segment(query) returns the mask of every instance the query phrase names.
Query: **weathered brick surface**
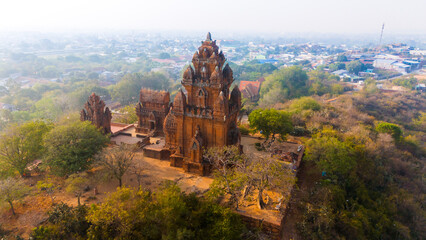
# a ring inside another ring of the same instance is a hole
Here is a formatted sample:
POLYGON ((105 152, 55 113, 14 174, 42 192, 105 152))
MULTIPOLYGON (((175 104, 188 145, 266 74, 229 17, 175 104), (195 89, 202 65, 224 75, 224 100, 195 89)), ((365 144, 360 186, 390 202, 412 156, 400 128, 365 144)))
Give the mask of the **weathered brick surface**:
POLYGON ((187 91, 179 90, 175 97, 171 108, 164 122, 165 143, 165 148, 171 152, 171 166, 183 167, 185 171, 192 172, 202 175, 208 174, 210 168, 209 164, 203 162, 203 149, 215 146, 236 145, 240 145, 241 137, 237 125, 237 119, 241 105, 241 94, 238 88, 234 88, 230 94, 230 87, 233 81, 233 74, 231 69, 227 63, 225 66, 225 57, 211 37, 209 33, 207 39, 203 41, 197 52, 193 55, 192 65, 187 68, 183 75, 182 85, 187 91))
POLYGON ((91 121, 96 127, 101 129, 105 133, 111 133, 111 122, 112 116, 110 111, 108 107, 105 107, 105 103, 94 92, 89 96, 88 100, 85 104, 84 108, 80 112, 80 121, 91 121))

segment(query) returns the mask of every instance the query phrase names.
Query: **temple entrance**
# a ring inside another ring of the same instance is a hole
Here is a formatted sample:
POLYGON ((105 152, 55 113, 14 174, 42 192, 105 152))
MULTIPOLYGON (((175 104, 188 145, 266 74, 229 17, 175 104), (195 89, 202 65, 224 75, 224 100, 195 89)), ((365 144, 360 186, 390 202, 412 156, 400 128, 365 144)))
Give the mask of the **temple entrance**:
POLYGON ((149 131, 154 132, 152 131, 156 130, 156 119, 154 114, 153 113, 152 111, 149 115, 148 124, 148 126, 147 126, 149 130, 149 131))

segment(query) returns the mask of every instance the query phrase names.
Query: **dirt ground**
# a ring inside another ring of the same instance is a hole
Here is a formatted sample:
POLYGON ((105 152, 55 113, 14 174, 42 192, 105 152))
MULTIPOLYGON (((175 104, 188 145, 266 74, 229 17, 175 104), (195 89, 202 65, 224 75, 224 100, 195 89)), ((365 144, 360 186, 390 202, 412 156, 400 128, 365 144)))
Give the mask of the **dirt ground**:
MULTIPOLYGON (((0 208, 0 224, 5 230, 10 231, 10 236, 14 236, 19 235, 28 239, 31 230, 43 222, 48 217, 46 213, 52 205, 52 201, 50 197, 36 189, 35 184, 39 181, 45 179, 45 176, 40 175, 30 177, 24 180, 28 186, 33 186, 31 193, 20 202, 15 202, 16 216, 12 215, 9 205, 2 205, 0 208)), ((183 172, 183 169, 170 167, 168 161, 163 161, 144 157, 142 152, 137 152, 135 158, 135 164, 143 169, 141 181, 141 187, 145 189, 156 190, 164 180, 175 181, 184 192, 193 192, 201 194, 208 190, 210 184, 212 183, 213 179, 209 177, 203 177, 183 172)), ((115 179, 105 179, 98 177, 102 174, 97 174, 101 170, 91 170, 91 178, 92 182, 90 190, 83 194, 81 200, 82 204, 86 204, 101 203, 106 196, 117 189, 119 182, 115 179), (93 189, 96 186, 98 192, 95 196, 93 189)), ((54 203, 63 202, 75 206, 77 205, 77 198, 65 192, 64 179, 58 178, 50 178, 61 188, 54 193, 54 203)), ((124 176, 123 185, 127 187, 138 188, 138 183, 136 175, 129 173, 124 176)))
MULTIPOLYGON (((268 203, 265 209, 260 210, 255 199, 250 199, 243 202, 239 208, 239 213, 245 215, 255 218, 259 219, 276 224, 276 225, 280 225, 283 215, 281 214, 285 211, 286 205, 281 205, 280 209, 276 208, 280 201, 285 201, 289 200, 290 196, 290 191, 278 194, 277 192, 269 191, 265 191, 264 196, 269 196, 264 199, 268 203)), ((263 151, 258 151, 255 147, 255 143, 262 143, 264 139, 256 137, 251 137, 243 136, 241 139, 242 144, 244 153, 250 156, 268 157, 271 153, 263 151)), ((282 143, 284 151, 296 151, 298 144, 294 143, 282 143)), ((291 186, 283 186, 283 188, 291 189, 291 186)), ((257 192, 254 192, 253 196, 257 196, 257 192)), ((295 178, 294 175, 290 176, 295 178)))
MULTIPOLYGON (((32 192, 20 202, 15 203, 17 215, 13 216, 8 205, 4 205, 0 206, 0 225, 6 230, 10 231, 10 236, 14 236, 19 235, 27 239, 30 233, 33 228, 41 224, 47 217, 46 213, 52 205, 51 197, 35 188, 37 181, 44 180, 47 176, 41 175, 28 177, 25 181, 29 186, 33 186, 32 192)), ((166 180, 175 181, 183 191, 188 193, 194 192, 200 195, 206 192, 213 181, 212 177, 204 177, 192 174, 186 173, 180 168, 170 167, 169 161, 165 161, 144 157, 142 151, 138 151, 135 156, 134 161, 137 166, 143 170, 141 176, 141 187, 144 189, 155 190, 166 180)), ((93 169, 89 172, 91 181, 90 188, 81 198, 81 204, 97 204, 102 202, 109 193, 116 191, 118 184, 117 179, 101 177, 103 175, 101 169, 93 169), (95 186, 97 190, 97 194, 93 191, 95 186)), ((287 193, 283 195, 268 191, 269 199, 269 203, 266 210, 258 210, 255 200, 245 201, 240 207, 239 213, 268 221, 273 223, 280 224, 282 216, 281 211, 275 209, 279 199, 285 197, 290 197, 287 193)), ((53 195, 55 203, 63 202, 76 207, 78 198, 65 192, 64 179, 55 177, 49 176, 51 182, 52 180, 58 188, 53 195)), ((255 143, 264 141, 262 139, 251 137, 242 137, 242 142, 245 153, 252 156, 270 155, 263 151, 257 151, 254 146, 255 143)), ((128 172, 123 179, 123 185, 127 187, 138 188, 138 182, 137 175, 128 172)), ((159 139, 152 139, 153 142, 159 139)), ((290 144, 289 147, 294 146, 290 144)))

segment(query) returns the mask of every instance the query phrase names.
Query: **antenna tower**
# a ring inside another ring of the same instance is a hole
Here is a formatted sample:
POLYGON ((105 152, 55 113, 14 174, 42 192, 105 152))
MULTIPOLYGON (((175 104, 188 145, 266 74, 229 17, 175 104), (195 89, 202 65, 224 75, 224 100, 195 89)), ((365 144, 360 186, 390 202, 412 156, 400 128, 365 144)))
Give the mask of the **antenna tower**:
POLYGON ((384 29, 385 25, 384 23, 383 23, 381 31, 380 39, 379 44, 379 48, 381 46, 383 34, 384 29))

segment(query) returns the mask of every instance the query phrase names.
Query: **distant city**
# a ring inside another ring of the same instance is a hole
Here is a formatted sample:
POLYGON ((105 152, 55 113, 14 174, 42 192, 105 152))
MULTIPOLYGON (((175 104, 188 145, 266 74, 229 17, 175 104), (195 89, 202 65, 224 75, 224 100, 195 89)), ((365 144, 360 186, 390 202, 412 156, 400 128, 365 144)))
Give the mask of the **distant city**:
MULTIPOLYGON (((154 71, 167 72, 171 79, 178 80, 182 70, 190 61, 199 44, 199 33, 140 33, 132 32, 92 34, 77 34, 69 33, 63 34, 27 33, 17 33, 1 34, 0 45, 0 86, 6 86, 9 79, 17 80, 23 88, 29 88, 38 83, 60 82, 76 72, 83 74, 98 74, 100 81, 99 85, 104 87, 116 83, 127 73, 146 71, 154 71), (24 69, 18 64, 29 60, 36 57, 41 68, 33 72, 24 69), (136 65, 128 68, 118 67, 111 63, 111 59, 121 64, 136 65), (143 58, 143 69, 136 67, 143 58), (48 61, 61 61, 66 64, 59 64, 48 61), (13 63, 20 67, 13 69, 13 63), (90 64, 81 65, 82 61, 90 64)), ((222 38, 218 33, 217 44, 227 57, 228 61, 238 65, 242 65, 247 62, 264 64, 269 63, 279 68, 294 65, 302 65, 308 70, 320 67, 348 82, 360 82, 366 77, 373 77, 378 80, 391 78, 418 71, 424 66, 426 51, 426 38, 417 36, 392 36, 391 40, 402 40, 406 41, 389 43, 389 35, 384 37, 383 44, 379 45, 379 35, 375 37, 371 35, 350 37, 346 36, 313 34, 309 36, 305 35, 290 34, 286 37, 268 36, 229 36, 222 38), (334 63, 347 63, 352 61, 360 61, 363 65, 362 69, 353 73, 334 63)), ((236 75, 236 82, 255 79, 241 79, 236 75)))

